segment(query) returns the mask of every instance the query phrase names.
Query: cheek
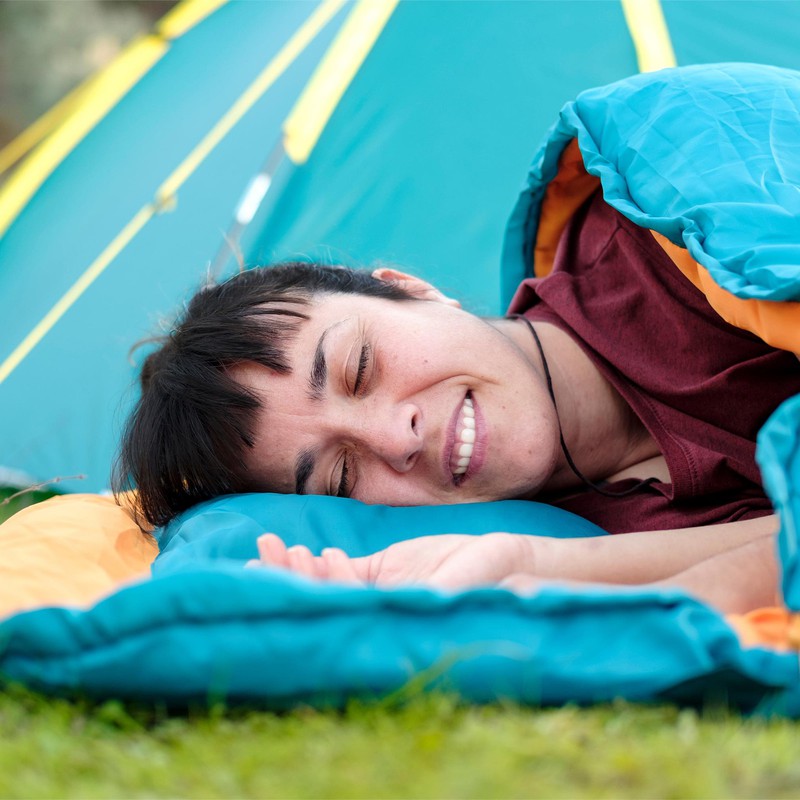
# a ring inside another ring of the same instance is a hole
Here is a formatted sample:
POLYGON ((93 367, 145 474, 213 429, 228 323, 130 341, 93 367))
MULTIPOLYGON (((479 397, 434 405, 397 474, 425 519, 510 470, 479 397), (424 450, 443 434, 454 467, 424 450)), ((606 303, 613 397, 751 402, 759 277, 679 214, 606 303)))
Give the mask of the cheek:
POLYGON ((430 487, 408 476, 403 476, 377 468, 372 470, 365 468, 363 478, 359 480, 359 485, 355 494, 356 499, 368 504, 376 504, 392 506, 403 506, 433 504, 441 503, 442 499, 434 497, 430 487))

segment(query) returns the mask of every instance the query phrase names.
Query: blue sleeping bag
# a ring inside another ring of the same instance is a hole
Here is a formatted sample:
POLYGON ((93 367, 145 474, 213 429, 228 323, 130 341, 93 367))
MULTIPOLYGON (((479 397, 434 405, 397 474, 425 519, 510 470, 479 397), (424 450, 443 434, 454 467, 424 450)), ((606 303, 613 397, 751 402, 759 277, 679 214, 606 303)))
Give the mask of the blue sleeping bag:
MULTIPOLYGON (((800 716, 800 676, 797 653, 743 647, 733 628, 718 613, 678 591, 548 588, 531 598, 489 588, 450 594, 419 588, 385 590, 314 583, 280 571, 243 569, 243 561, 255 554, 255 538, 267 529, 317 550, 332 542, 359 556, 405 536, 500 530, 570 536, 601 534, 595 527, 554 508, 522 502, 391 510, 333 498, 253 495, 220 499, 187 512, 160 533, 161 552, 150 580, 123 588, 89 610, 43 609, 17 615, 0 624, 0 671, 6 677, 48 692, 157 701, 175 706, 220 700, 284 707, 297 703, 341 704, 347 697, 386 694, 421 675, 425 686, 455 690, 474 702, 508 698, 531 703, 596 702, 619 697, 692 703, 721 698, 745 710, 800 716)), ((747 65, 718 65, 647 74, 585 93, 566 106, 534 163, 510 224, 503 267, 509 293, 530 269, 542 200, 567 142, 578 140, 587 172, 600 178, 606 200, 637 223, 656 230, 690 253, 733 296, 771 301, 800 301, 800 73, 747 65)), ((779 550, 784 570, 784 595, 791 609, 800 607, 798 564, 800 397, 779 408, 759 435, 759 460, 770 496, 781 515, 779 550)))

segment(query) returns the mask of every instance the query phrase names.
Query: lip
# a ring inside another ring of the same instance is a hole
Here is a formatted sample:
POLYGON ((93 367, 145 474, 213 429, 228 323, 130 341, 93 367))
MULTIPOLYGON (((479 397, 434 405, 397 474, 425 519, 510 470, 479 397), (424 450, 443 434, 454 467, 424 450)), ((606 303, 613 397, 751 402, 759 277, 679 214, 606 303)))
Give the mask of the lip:
POLYGON ((468 390, 454 410, 447 431, 442 457, 444 471, 449 483, 460 486, 478 472, 484 463, 486 451, 486 427, 484 418, 474 395, 468 390), (457 476, 453 475, 450 468, 451 455, 455 445, 457 424, 464 401, 468 395, 472 399, 475 416, 475 440, 469 467, 463 475, 457 476))

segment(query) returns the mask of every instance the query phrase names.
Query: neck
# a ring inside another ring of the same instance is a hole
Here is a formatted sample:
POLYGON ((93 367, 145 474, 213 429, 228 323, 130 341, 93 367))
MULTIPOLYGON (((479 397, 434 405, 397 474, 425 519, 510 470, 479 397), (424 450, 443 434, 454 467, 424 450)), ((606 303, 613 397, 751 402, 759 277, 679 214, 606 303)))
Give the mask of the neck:
MULTIPOLYGON (((546 381, 545 357, 552 382, 552 388, 564 441, 576 467, 591 481, 601 481, 626 468, 656 454, 657 448, 644 427, 621 396, 602 375, 577 343, 565 332, 550 323, 540 322, 531 323, 542 346, 542 354, 524 320, 502 320, 503 325, 498 327, 518 345, 542 381, 546 381)), ((568 463, 566 452, 562 451, 552 476, 544 487, 545 492, 554 492, 582 485, 582 480, 568 463)))

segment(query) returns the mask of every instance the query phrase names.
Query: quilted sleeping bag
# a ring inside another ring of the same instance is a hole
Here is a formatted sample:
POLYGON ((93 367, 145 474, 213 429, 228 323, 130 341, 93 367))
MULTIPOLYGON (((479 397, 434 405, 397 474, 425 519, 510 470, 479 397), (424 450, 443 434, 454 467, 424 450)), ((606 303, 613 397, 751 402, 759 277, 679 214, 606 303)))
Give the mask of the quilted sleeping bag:
MULTIPOLYGON (((547 506, 518 502, 456 507, 389 509, 335 498, 252 495, 219 499, 191 510, 156 534, 160 550, 149 579, 131 571, 129 583, 98 602, 35 609, 11 615, 0 624, 0 674, 51 693, 140 699, 177 705, 222 700, 286 707, 296 702, 340 704, 353 695, 386 695, 416 677, 422 686, 450 688, 475 701, 509 698, 532 703, 595 702, 618 698, 696 703, 719 698, 745 710, 800 716, 800 669, 791 634, 769 647, 759 641, 757 620, 728 619, 679 591, 620 592, 553 587, 527 598, 491 587, 451 594, 416 588, 385 590, 318 584, 279 571, 242 569, 260 533, 269 529, 316 551, 333 542, 357 555, 379 549, 400 538, 435 533, 501 530, 564 535, 600 535, 590 524, 547 506)), ((524 276, 548 272, 559 235, 573 211, 600 185, 606 201, 634 222, 651 230, 688 279, 703 290, 720 315, 780 348, 800 353, 800 73, 757 65, 715 65, 653 72, 584 93, 565 107, 535 158, 508 227, 502 270, 508 298, 524 276)), ((767 488, 782 520, 778 548, 783 568, 784 609, 771 614, 790 632, 800 603, 798 561, 800 398, 792 398, 777 410, 759 435, 758 457, 767 488)))

